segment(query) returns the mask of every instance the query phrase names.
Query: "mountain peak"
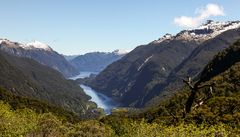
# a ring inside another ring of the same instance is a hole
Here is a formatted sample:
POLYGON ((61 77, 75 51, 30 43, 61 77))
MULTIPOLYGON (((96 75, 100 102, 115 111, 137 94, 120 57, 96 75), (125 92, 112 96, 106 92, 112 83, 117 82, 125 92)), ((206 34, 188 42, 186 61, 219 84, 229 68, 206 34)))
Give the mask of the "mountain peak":
POLYGON ((154 44, 161 43, 162 41, 169 40, 173 38, 173 35, 168 33, 165 34, 165 35, 157 40, 153 41, 154 44))
POLYGON ((23 46, 23 44, 16 42, 11 41, 8 39, 4 38, 0 38, 0 44, 3 44, 8 47, 14 48, 18 48, 23 46))
POLYGON ((213 38, 220 34, 224 32, 232 29, 236 29, 240 27, 240 21, 236 21, 218 22, 217 20, 217 22, 210 20, 208 20, 208 21, 197 28, 188 30, 184 30, 179 33, 174 38, 187 40, 191 39, 199 41, 203 41, 207 40, 211 38, 213 38))
POLYGON ((158 44, 166 40, 176 39, 179 40, 194 40, 202 42, 203 41, 213 38, 222 33, 229 30, 236 29, 240 28, 240 21, 234 21, 220 22, 211 20, 207 20, 206 23, 204 23, 200 26, 196 28, 187 30, 184 30, 180 32, 174 36, 168 33, 163 36, 157 40, 155 40, 152 42, 150 43, 157 44, 158 44))
POLYGON ((209 21, 205 21, 207 22, 203 24, 199 27, 194 30, 205 29, 211 29, 216 31, 226 29, 236 28, 240 27, 240 21, 234 21, 220 22, 216 21, 216 22, 212 20, 207 20, 209 21))
POLYGON ((43 43, 38 41, 33 41, 35 42, 31 42, 26 44, 22 46, 24 49, 42 49, 48 51, 53 51, 51 47, 46 44, 43 43))
POLYGON ((129 51, 121 49, 117 49, 112 52, 113 53, 117 55, 124 55, 128 53, 129 51))
POLYGON ((18 42, 13 42, 8 39, 4 38, 0 38, 0 44, 4 43, 2 42, 9 43, 16 43, 18 42))
POLYGON ((4 39, 0 38, 0 44, 3 42, 10 41, 8 39, 4 39))

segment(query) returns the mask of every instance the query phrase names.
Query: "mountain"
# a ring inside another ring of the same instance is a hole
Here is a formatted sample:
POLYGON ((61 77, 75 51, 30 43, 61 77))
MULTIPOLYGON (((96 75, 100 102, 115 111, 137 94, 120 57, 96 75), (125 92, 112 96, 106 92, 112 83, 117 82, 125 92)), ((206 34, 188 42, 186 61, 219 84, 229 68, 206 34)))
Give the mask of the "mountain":
POLYGON ((240 121, 240 91, 240 40, 234 44, 234 45, 219 53, 204 69, 196 81, 201 84, 203 88, 197 90, 192 107, 192 111, 186 114, 184 108, 186 101, 190 98, 191 90, 187 86, 182 89, 176 94, 169 98, 162 100, 154 107, 144 109, 128 108, 121 108, 115 109, 113 114, 95 119, 78 121, 75 116, 69 117, 71 114, 46 105, 37 101, 10 95, 0 88, 0 102, 0 111, 1 117, 0 136, 60 136, 64 137, 73 136, 81 136, 118 137, 122 136, 133 137, 140 137, 145 136, 149 137, 164 136, 182 136, 186 137, 201 136, 238 136, 240 133, 239 129, 240 121), (45 111, 41 113, 36 112, 35 108, 45 111), (210 83, 215 83, 211 87, 207 86, 210 83))
POLYGON ((209 21, 196 29, 182 31, 175 36, 167 34, 161 38, 146 45, 139 46, 131 52, 116 62, 110 65, 98 75, 95 79, 88 83, 93 88, 111 97, 120 102, 125 106, 143 107, 148 102, 155 97, 159 95, 163 96, 170 94, 175 90, 174 86, 181 87, 181 83, 175 83, 176 80, 189 75, 193 76, 199 73, 212 57, 220 51, 227 47, 240 38, 240 21, 218 22, 209 21))
POLYGON ((120 50, 116 50, 112 52, 95 52, 87 53, 83 55, 78 56, 71 60, 70 61, 71 64, 80 71, 86 71, 99 72, 103 70, 105 68, 110 64, 115 61, 119 60, 121 58, 128 53, 127 52, 127 51, 120 50))
POLYGON ((72 60, 78 56, 80 55, 63 55, 66 60, 68 61, 72 60))
POLYGON ((25 108, 31 109, 36 112, 39 113, 46 113, 50 112, 60 117, 70 121, 75 122, 72 120, 76 120, 77 122, 81 118, 74 113, 70 111, 64 110, 63 108, 57 107, 54 106, 42 101, 30 98, 19 96, 17 96, 6 90, 0 87, 0 102, 2 101, 9 104, 12 108, 13 110, 20 109, 27 109, 25 108))
POLYGON ((168 122, 183 118, 183 113, 185 110, 186 101, 193 97, 193 103, 190 111, 184 119, 185 122, 190 121, 194 121, 199 124, 204 123, 208 123, 212 125, 220 123, 224 123, 230 125, 239 125, 239 121, 236 119, 239 119, 240 101, 240 43, 240 39, 232 45, 224 50, 220 52, 210 60, 208 64, 203 67, 203 69, 193 84, 199 86, 198 90, 192 91, 186 86, 178 91, 179 92, 171 97, 161 101, 156 105, 152 108, 145 112, 143 114, 145 118, 151 121, 157 120, 160 121, 165 120, 170 114, 172 118, 168 119, 168 122), (194 92, 195 96, 191 96, 194 92))
POLYGON ((1 67, 0 76, 0 87, 4 88, 10 92, 14 95, 22 97, 32 98, 33 99, 40 100, 47 103, 64 109, 70 111, 80 114, 84 114, 91 106, 95 106, 93 103, 89 102, 90 97, 86 95, 80 87, 75 83, 73 81, 67 80, 57 71, 47 66, 41 64, 29 58, 17 57, 4 52, 0 50, 0 69, 1 67))
MULTIPOLYGON (((167 86, 164 90, 175 88, 178 86, 181 88, 182 84, 181 78, 183 78, 187 76, 194 78, 198 77, 200 72, 201 72, 205 65, 219 52, 233 44, 239 37, 240 33, 239 31, 239 27, 237 24, 237 29, 231 29, 222 33, 222 34, 217 36, 213 39, 207 41, 202 44, 193 51, 188 58, 187 58, 178 66, 171 72, 166 83, 167 86)), ((234 25, 230 27, 234 27, 234 25)), ((210 26, 205 26, 208 27, 210 26)))
MULTIPOLYGON (((228 77, 229 79, 240 78, 238 77, 240 70, 240 39, 239 39, 231 46, 223 51, 220 52, 207 64, 199 75, 199 81, 197 82, 201 83, 213 80, 215 78, 221 76, 228 75, 227 77, 223 77, 223 78, 227 78, 228 77), (236 76, 231 76, 231 75, 235 75, 236 76)), ((235 83, 231 83, 235 86, 239 86, 238 80, 232 80, 230 81, 227 82, 230 82, 237 82, 235 83)), ((218 80, 217 80, 215 81, 222 82, 218 80)), ((240 91, 238 90, 237 90, 238 92, 240 91)))
POLYGON ((69 77, 77 75, 79 73, 63 56, 59 54, 55 51, 49 46, 40 42, 36 41, 26 44, 22 44, 17 42, 13 42, 6 39, 0 39, 0 50, 4 51, 10 54, 21 57, 27 57, 35 60, 44 65, 46 65, 62 73, 65 77, 69 77))

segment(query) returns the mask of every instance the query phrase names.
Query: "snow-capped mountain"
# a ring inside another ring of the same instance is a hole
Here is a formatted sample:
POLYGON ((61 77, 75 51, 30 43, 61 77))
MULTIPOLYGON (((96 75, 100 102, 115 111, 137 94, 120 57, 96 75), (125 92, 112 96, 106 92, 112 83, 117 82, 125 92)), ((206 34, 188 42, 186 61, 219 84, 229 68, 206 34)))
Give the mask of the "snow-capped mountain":
POLYGON ((208 21, 208 22, 195 29, 188 30, 184 30, 175 35, 167 34, 159 39, 148 44, 139 46, 137 47, 123 58, 111 64, 96 76, 93 80, 88 83, 92 88, 105 94, 122 103, 123 106, 129 106, 142 107, 153 98, 158 95, 162 97, 165 95, 170 95, 170 90, 180 87, 182 83, 181 78, 187 76, 193 77, 200 73, 203 68, 212 58, 218 52, 228 47, 238 39, 240 39, 240 21, 218 22, 208 21))
POLYGON ((129 50, 117 49, 118 50, 114 50, 112 53, 116 54, 117 55, 125 55, 130 52, 129 50))
POLYGON ((154 44, 160 43, 166 40, 170 40, 176 38, 174 39, 181 40, 195 40, 201 42, 202 42, 215 37, 224 32, 232 29, 236 29, 240 27, 240 21, 233 21, 221 22, 217 22, 210 20, 208 20, 208 21, 197 28, 186 30, 181 31, 181 32, 176 35, 175 36, 167 33, 162 37, 157 40, 156 40, 151 43, 156 43, 154 44))
POLYGON ((240 21, 236 21, 220 22, 215 22, 211 20, 210 20, 206 23, 195 29, 189 30, 187 30, 183 31, 176 35, 176 38, 185 39, 193 39, 201 41, 204 41, 215 37, 224 32, 232 29, 236 29, 240 27, 240 21))
POLYGON ((13 42, 9 40, 5 39, 0 39, 0 50, 4 51, 8 53, 16 56, 25 57, 33 59, 42 64, 51 67, 60 72, 66 77, 68 77, 76 75, 79 73, 64 57, 55 51, 49 46, 46 44, 36 41, 26 44, 19 43, 17 42, 13 42))
POLYGON ((162 42, 166 40, 169 40, 173 38, 173 35, 172 35, 168 33, 166 34, 162 37, 157 40, 156 40, 151 43, 157 44, 162 42))
POLYGON ((23 45, 19 45, 23 48, 28 50, 41 49, 39 50, 53 51, 51 47, 49 45, 42 43, 38 41, 33 41, 35 42, 31 42, 23 45))

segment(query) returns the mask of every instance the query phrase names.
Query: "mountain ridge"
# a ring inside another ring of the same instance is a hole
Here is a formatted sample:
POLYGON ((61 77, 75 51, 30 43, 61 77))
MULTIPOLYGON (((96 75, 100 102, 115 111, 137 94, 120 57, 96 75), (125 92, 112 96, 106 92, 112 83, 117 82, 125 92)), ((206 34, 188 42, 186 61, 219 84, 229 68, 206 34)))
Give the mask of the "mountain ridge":
POLYGON ((79 71, 78 71, 61 55, 55 51, 49 46, 47 45, 36 41, 31 43, 26 44, 22 44, 17 42, 13 42, 9 40, 5 39, 0 39, 0 50, 6 52, 15 56, 25 57, 33 59, 44 65, 46 65, 60 72, 66 77, 70 77, 79 74, 79 71))
POLYGON ((103 70, 105 68, 110 64, 118 60, 127 54, 129 52, 122 50, 115 50, 112 52, 90 52, 83 55, 78 55, 80 56, 75 57, 69 61, 71 64, 81 72, 82 71, 86 71, 99 72, 103 70))
POLYGON ((168 80, 170 75, 174 69, 180 65, 186 58, 191 55, 193 51, 199 47, 204 47, 204 42, 208 42, 211 46, 206 46, 206 50, 211 51, 208 47, 214 47, 214 42, 210 43, 215 39, 218 39, 218 43, 222 45, 213 49, 212 52, 212 56, 207 56, 205 60, 201 65, 205 65, 212 57, 215 54, 222 50, 226 47, 228 47, 231 43, 225 41, 231 41, 233 42, 240 37, 239 31, 240 31, 239 27, 240 21, 232 21, 234 22, 219 23, 209 22, 204 25, 205 26, 212 25, 212 29, 210 26, 207 30, 204 26, 201 32, 198 28, 194 31, 200 36, 193 35, 191 34, 193 30, 186 30, 179 32, 176 36, 167 35, 163 37, 163 39, 160 38, 160 43, 155 41, 148 44, 139 46, 131 52, 118 61, 110 65, 104 70, 93 80, 88 84, 92 87, 98 91, 102 91, 109 96, 111 96, 116 99, 122 103, 126 103, 123 105, 126 106, 143 107, 145 103, 152 99, 155 95, 156 96, 161 93, 166 85, 166 80, 168 80))
POLYGON ((0 74, 0 86, 6 89, 15 95, 23 97, 27 97, 43 101, 58 107, 60 107, 72 112, 80 114, 84 114, 88 109, 86 108, 92 108, 89 106, 95 106, 93 102, 89 102, 90 97, 83 92, 79 85, 70 80, 66 80, 63 75, 59 72, 47 66, 39 64, 38 62, 29 58, 19 57, 11 55, 0 50, 0 65, 1 69, 0 74))

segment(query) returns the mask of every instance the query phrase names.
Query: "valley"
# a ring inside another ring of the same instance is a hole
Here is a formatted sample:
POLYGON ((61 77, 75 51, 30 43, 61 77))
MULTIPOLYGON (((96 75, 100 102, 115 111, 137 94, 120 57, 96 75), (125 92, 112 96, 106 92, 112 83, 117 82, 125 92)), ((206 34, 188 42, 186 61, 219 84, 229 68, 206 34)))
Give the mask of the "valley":
POLYGON ((90 102, 91 101, 92 101, 97 104, 97 107, 104 109, 104 111, 107 115, 111 114, 112 110, 113 109, 117 107, 117 103, 115 102, 113 102, 113 100, 105 95, 98 92, 92 89, 92 88, 85 85, 80 85, 80 86, 87 95, 91 96, 90 102))
MULTIPOLYGON (((116 102, 115 102, 110 98, 103 94, 101 94, 101 93, 94 90, 92 88, 82 84, 80 86, 86 94, 90 96, 91 97, 90 101, 92 101, 97 104, 97 107, 102 108, 107 115, 111 114, 112 109, 116 108, 118 106, 116 102)), ((83 70, 80 74, 74 77, 73 77, 69 79, 75 80, 80 78, 82 79, 84 78, 88 78, 90 75, 95 74, 95 75, 99 73, 97 72, 87 72, 89 71, 85 72, 83 70)))
POLYGON ((0 11, 1 20, 0 25, 0 137, 239 137, 240 133, 240 22, 239 9, 240 1, 182 1, 131 1, 127 0, 115 1, 70 1, 45 0, 41 1, 2 1, 0 11))

